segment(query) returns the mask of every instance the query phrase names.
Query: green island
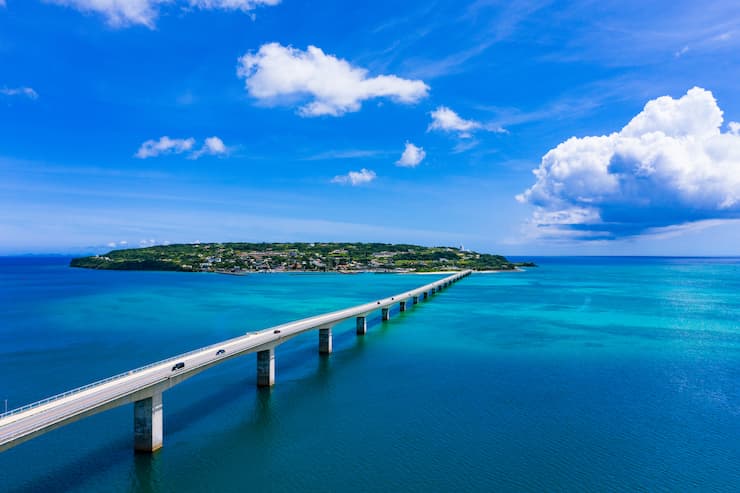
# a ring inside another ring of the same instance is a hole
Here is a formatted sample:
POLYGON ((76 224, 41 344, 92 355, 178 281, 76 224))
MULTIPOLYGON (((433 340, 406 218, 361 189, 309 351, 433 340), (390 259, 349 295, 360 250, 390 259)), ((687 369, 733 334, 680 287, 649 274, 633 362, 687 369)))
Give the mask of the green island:
POLYGON ((361 243, 207 243, 162 245, 143 248, 114 250, 105 254, 71 259, 70 267, 113 270, 130 270, 212 272, 228 274, 243 274, 253 272, 340 272, 344 273, 367 272, 428 272, 470 269, 480 271, 504 271, 534 266, 531 262, 515 263, 500 255, 485 254, 454 247, 428 247, 406 244, 361 243))

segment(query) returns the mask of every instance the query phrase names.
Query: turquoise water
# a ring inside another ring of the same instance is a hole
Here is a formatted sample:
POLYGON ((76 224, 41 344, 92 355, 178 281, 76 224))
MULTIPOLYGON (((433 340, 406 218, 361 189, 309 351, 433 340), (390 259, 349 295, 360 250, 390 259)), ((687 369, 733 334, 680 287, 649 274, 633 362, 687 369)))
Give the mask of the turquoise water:
MULTIPOLYGON (((0 454, 0 488, 4 491, 380 491, 737 491, 740 478, 740 272, 739 259, 542 258, 540 267, 526 272, 470 276, 430 301, 384 323, 372 318, 365 338, 356 338, 352 323, 335 329, 333 355, 317 356, 315 332, 294 339, 277 349, 277 384, 271 391, 256 390, 253 354, 211 369, 164 394, 165 446, 153 456, 132 454, 132 410, 129 405, 80 421, 0 454)), ((11 408, 130 368, 252 330, 362 302, 429 282, 437 277, 406 275, 255 275, 240 277, 200 274, 89 271, 68 269, 65 259, 0 259, 0 403, 7 398, 11 408)))

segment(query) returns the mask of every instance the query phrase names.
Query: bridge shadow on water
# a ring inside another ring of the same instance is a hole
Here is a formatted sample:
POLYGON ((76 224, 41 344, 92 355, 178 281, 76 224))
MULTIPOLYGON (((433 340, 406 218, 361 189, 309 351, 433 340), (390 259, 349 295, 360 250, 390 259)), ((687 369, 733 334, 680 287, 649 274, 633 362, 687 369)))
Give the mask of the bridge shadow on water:
MULTIPOLYGON (((198 375, 165 393, 164 398, 164 449, 153 454, 135 454, 132 450, 132 433, 130 420, 114 424, 124 427, 117 438, 93 449, 50 472, 11 491, 17 493, 54 492, 85 489, 91 475, 103 474, 123 462, 130 461, 131 491, 160 491, 169 489, 164 479, 162 468, 163 456, 169 444, 183 438, 174 436, 186 432, 188 428, 221 412, 228 406, 238 405, 238 401, 252 397, 251 406, 236 425, 209 435, 208 443, 202 443, 200 456, 211 453, 216 454, 225 447, 243 447, 246 440, 258 446, 270 440, 271 427, 280 421, 280 414, 273 401, 278 388, 257 389, 253 366, 245 369, 245 378, 221 385, 218 389, 184 405, 180 402, 176 411, 167 413, 167 394, 197 383, 202 387, 209 372, 198 375)), ((283 386, 281 400, 288 401, 293 410, 316 395, 303 389, 329 389, 334 371, 341 371, 341 366, 361 357, 371 342, 388 336, 393 327, 393 319, 407 316, 407 313, 392 312, 391 322, 383 322, 380 316, 367 319, 368 332, 363 336, 356 336, 353 324, 333 333, 335 351, 330 355, 318 355, 316 345, 307 338, 286 342, 277 355, 276 387, 283 386), (287 374, 288 378, 281 380, 281 371, 287 374)), ((224 371, 225 375, 233 375, 233 367, 224 371)), ((126 415, 130 416, 132 406, 126 405, 126 415)), ((238 358, 229 363, 242 362, 247 358, 238 358)), ((83 426, 85 420, 68 426, 83 426)))

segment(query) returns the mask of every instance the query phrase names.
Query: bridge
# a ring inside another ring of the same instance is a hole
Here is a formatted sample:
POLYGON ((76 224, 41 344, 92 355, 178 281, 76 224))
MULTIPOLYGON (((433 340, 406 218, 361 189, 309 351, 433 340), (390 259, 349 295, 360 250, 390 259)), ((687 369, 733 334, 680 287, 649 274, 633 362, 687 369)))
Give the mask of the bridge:
POLYGON ((275 384, 275 348, 293 337, 310 330, 318 330, 318 352, 324 354, 332 353, 332 326, 355 317, 357 336, 365 335, 367 331, 367 316, 380 309, 383 321, 390 320, 391 308, 398 303, 401 312, 435 294, 470 274, 468 269, 415 289, 376 301, 287 323, 234 338, 160 361, 0 414, 0 453, 40 435, 95 414, 133 402, 134 448, 137 452, 154 452, 163 446, 163 412, 162 395, 164 391, 207 369, 231 359, 253 352, 257 353, 257 386, 269 387, 275 384))

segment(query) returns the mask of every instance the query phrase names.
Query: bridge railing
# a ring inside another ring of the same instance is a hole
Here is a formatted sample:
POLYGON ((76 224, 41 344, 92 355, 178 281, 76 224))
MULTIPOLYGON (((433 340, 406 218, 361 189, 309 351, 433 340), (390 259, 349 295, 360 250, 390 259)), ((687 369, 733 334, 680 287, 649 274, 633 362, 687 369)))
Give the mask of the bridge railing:
MULTIPOLYGON (((175 361, 199 352, 217 347, 229 342, 231 339, 203 347, 164 359, 124 372, 72 389, 19 407, 0 414, 0 419, 23 412, 78 393, 83 392, 93 387, 99 386, 118 379, 161 365, 175 361)), ((238 338, 244 337, 240 335, 238 338)))
MULTIPOLYGON (((102 385, 157 366, 166 364, 206 350, 215 348, 229 343, 246 336, 242 335, 199 348, 164 359, 90 383, 19 407, 0 414, 0 420, 7 417, 30 410, 75 394, 81 393, 94 387, 102 385)), ((445 278, 410 291, 411 293, 435 287, 448 278, 445 278)), ((272 330, 274 327, 255 331, 253 333, 272 330)), ((307 321, 321 316, 315 316, 303 320, 307 321)), ((397 298, 404 295, 396 295, 397 298)), ((459 274, 468 271, 461 271, 459 274)), ((338 311, 342 312, 348 309, 338 311)))

